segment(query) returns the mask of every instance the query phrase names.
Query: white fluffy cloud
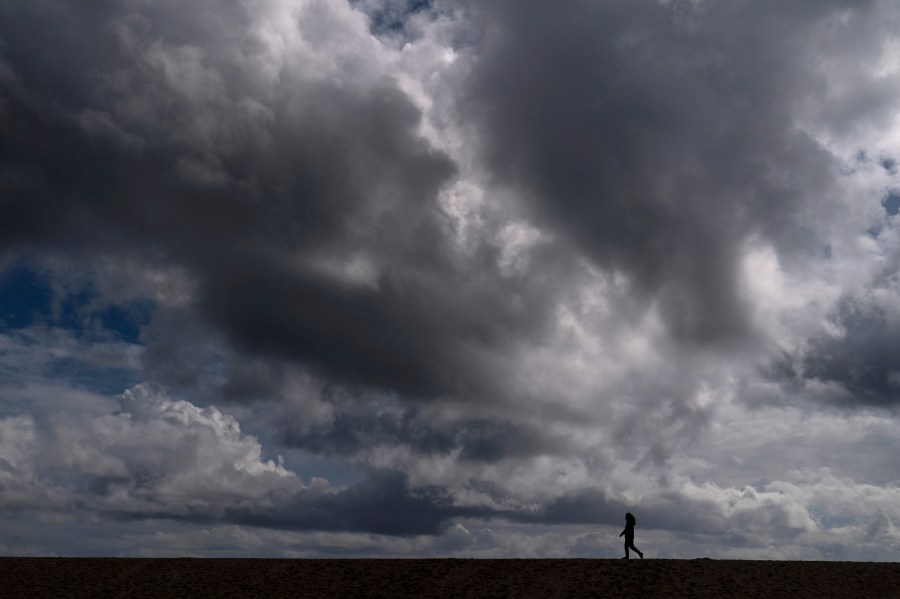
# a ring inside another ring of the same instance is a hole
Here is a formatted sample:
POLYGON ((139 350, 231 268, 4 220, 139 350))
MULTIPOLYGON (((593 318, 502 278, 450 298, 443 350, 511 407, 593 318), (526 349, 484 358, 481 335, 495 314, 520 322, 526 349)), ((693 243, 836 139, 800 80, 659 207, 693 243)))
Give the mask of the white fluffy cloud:
POLYGON ((170 400, 164 393, 142 384, 124 392, 120 398, 121 410, 108 414, 86 413, 65 409, 37 416, 14 416, 3 419, 0 427, 6 482, 4 489, 5 508, 23 511, 71 508, 76 502, 91 511, 124 515, 220 517, 229 508, 278 502, 304 488, 303 482, 277 462, 261 458, 261 447, 254 437, 243 434, 236 420, 213 407, 200 408, 182 400, 170 400), (44 498, 65 498, 65 504, 46 505, 46 501, 28 500, 27 493, 44 498))

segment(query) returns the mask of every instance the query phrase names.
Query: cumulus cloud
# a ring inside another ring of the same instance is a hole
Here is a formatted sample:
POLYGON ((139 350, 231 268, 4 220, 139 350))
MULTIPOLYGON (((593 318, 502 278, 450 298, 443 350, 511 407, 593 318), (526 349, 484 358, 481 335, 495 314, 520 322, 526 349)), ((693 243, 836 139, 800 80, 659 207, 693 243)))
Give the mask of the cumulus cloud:
MULTIPOLYGON (((266 497, 292 491, 301 485, 291 473, 273 461, 261 459, 259 443, 253 438, 242 435, 237 421, 212 407, 201 409, 183 400, 174 401, 146 386, 138 386, 125 392, 120 399, 121 409, 115 413, 90 414, 62 410, 4 419, 4 455, 11 471, 47 492, 64 496, 70 502, 79 500, 92 509, 111 512, 185 516, 197 511, 210 516, 221 515, 227 506, 247 501, 264 501, 266 497)), ((40 506, 26 503, 18 507, 22 510, 35 509, 40 506)))
POLYGON ((326 479, 315 478, 305 483, 283 465, 283 458, 264 459, 258 439, 243 433, 237 420, 213 407, 200 408, 184 400, 172 400, 162 391, 144 384, 125 391, 119 399, 120 409, 113 413, 85 415, 68 411, 30 416, 7 417, 0 421, 0 445, 4 491, 3 509, 7 512, 64 512, 76 505, 90 513, 127 519, 152 518, 199 522, 218 521, 291 530, 356 530, 390 535, 437 534, 454 513, 445 493, 439 488, 410 488, 401 472, 372 472, 363 482, 344 488, 333 488, 326 479))

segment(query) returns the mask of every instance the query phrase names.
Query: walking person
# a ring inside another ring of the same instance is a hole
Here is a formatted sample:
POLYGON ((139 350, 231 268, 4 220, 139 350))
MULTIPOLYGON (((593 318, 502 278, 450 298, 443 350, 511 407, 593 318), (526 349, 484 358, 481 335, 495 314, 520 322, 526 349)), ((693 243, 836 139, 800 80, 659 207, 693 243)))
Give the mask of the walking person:
POLYGON ((636 518, 630 512, 625 515, 626 521, 626 528, 620 533, 620 537, 625 536, 625 557, 621 559, 629 559, 629 549, 634 550, 639 555, 640 559, 643 559, 643 553, 638 550, 634 545, 634 528, 636 525, 636 518))

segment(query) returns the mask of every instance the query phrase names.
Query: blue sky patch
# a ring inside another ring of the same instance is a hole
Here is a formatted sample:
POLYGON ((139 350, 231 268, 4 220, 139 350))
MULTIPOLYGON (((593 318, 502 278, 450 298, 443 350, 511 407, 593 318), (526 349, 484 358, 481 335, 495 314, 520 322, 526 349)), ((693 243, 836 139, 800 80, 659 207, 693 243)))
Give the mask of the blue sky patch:
POLYGON ((900 212, 900 190, 892 189, 882 201, 883 206, 888 215, 893 216, 900 212))
POLYGON ((149 321, 154 303, 147 300, 133 300, 116 304, 104 303, 96 291, 89 285, 57 297, 58 291, 54 291, 49 274, 25 261, 20 261, 0 274, 0 330, 15 330, 37 325, 56 327, 74 331, 79 334, 134 343, 138 343, 141 327, 149 321))

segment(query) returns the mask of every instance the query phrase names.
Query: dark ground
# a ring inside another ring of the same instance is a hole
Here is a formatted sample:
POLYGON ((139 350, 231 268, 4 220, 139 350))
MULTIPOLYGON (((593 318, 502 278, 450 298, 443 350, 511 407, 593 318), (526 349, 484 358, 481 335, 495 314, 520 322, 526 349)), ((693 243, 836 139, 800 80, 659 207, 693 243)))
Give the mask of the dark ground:
POLYGON ((473 598, 516 597, 552 598, 559 597, 645 598, 652 597, 713 597, 721 599, 744 597, 839 598, 900 598, 900 563, 748 561, 699 559, 689 560, 523 559, 518 560, 432 559, 365 560, 359 559, 182 559, 94 558, 0 558, 0 598, 82 597, 196 598, 251 597, 469 597, 473 598))

